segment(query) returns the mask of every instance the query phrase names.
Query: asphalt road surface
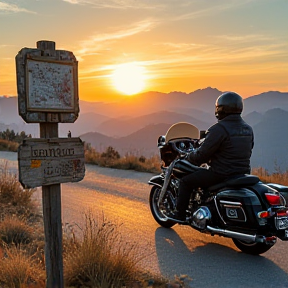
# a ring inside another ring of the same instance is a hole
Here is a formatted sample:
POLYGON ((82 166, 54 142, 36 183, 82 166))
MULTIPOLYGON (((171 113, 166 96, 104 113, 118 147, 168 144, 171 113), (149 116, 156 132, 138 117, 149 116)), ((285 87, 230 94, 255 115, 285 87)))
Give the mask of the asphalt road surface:
MULTIPOLYGON (((144 268, 150 271, 173 279, 175 275, 188 275, 191 279, 188 287, 223 288, 229 287, 262 288, 288 288, 288 242, 277 241, 276 245, 267 252, 260 256, 253 256, 242 253, 236 248, 231 240, 227 238, 207 235, 196 231, 186 226, 176 225, 171 229, 162 228, 154 220, 149 209, 148 200, 150 189, 147 181, 153 174, 105 168, 90 165, 86 165, 86 176, 81 182, 61 185, 62 201, 62 218, 64 225, 83 225, 85 214, 91 212, 97 217, 104 216, 111 221, 119 225, 122 236, 126 237, 127 242, 137 243, 143 260, 139 263, 144 268)), ((7 158, 8 166, 17 173, 17 155, 14 153, 0 152, 0 169, 7 158)), ((41 188, 38 188, 35 195, 41 204, 41 188)))

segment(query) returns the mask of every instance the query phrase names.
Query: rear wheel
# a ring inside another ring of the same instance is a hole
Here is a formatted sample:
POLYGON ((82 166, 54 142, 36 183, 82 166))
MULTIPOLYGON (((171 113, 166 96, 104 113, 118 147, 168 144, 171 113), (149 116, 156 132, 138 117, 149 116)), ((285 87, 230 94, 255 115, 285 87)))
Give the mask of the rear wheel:
POLYGON ((153 186, 151 189, 149 200, 150 208, 152 214, 157 223, 161 225, 162 227, 166 228, 170 228, 176 224, 175 222, 168 219, 163 213, 168 212, 167 209, 169 209, 169 206, 168 199, 163 198, 163 203, 160 203, 160 208, 158 205, 158 201, 161 190, 161 187, 157 186, 153 186))
POLYGON ((234 239, 232 239, 237 248, 238 248, 243 252, 247 254, 256 255, 262 254, 266 252, 271 248, 272 248, 275 243, 271 244, 262 243, 252 242, 248 242, 232 238, 234 239))

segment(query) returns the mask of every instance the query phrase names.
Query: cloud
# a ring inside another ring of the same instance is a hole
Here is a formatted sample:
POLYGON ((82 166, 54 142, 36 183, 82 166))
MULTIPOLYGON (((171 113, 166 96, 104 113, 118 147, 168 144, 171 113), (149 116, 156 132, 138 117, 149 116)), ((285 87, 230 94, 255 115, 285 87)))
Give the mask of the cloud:
POLYGON ((266 42, 275 40, 275 38, 274 37, 258 34, 251 34, 247 35, 220 35, 214 36, 214 38, 226 41, 236 42, 241 43, 245 43, 253 41, 254 42, 264 41, 266 42))
POLYGON ((132 24, 130 27, 126 27, 116 31, 110 33, 106 33, 98 34, 95 36, 90 37, 90 39, 81 42, 82 50, 81 48, 78 52, 79 56, 83 55, 87 55, 87 53, 96 53, 94 52, 100 49, 103 49, 103 43, 107 43, 108 42, 117 40, 135 35, 139 33, 150 31, 154 26, 156 23, 155 21, 147 19, 147 20, 140 21, 132 24))
POLYGON ((160 4, 156 4, 155 2, 157 1, 149 0, 141 0, 143 1, 137 0, 139 1, 131 0, 63 0, 61 1, 67 2, 71 4, 78 5, 88 5, 99 8, 103 8, 122 9, 126 9, 130 8, 139 9, 154 9, 157 7, 161 7, 164 5, 160 4))
POLYGON ((29 13, 35 13, 35 12, 27 10, 28 9, 18 7, 17 5, 5 3, 6 2, 0 2, 0 14, 1 12, 10 13, 22 13, 20 12, 29 13))
MULTIPOLYGON (((195 7, 194 9, 190 9, 194 11, 193 12, 185 13, 178 16, 176 16, 172 19, 171 20, 177 21, 191 19, 197 18, 209 15, 219 13, 217 12, 233 9, 237 9, 237 7, 245 5, 251 2, 258 1, 256 0, 244 0, 238 1, 240 0, 225 1, 221 0, 219 1, 209 1, 209 5, 207 5, 208 8, 203 9, 199 9, 197 10, 196 6, 195 7)), ((197 5, 197 1, 194 1, 189 5, 197 5)))
POLYGON ((159 43, 155 46, 157 53, 155 52, 155 58, 142 64, 149 70, 153 71, 153 77, 185 77, 192 74, 204 75, 212 72, 219 73, 223 70, 231 69, 237 68, 237 73, 245 75, 249 71, 253 71, 265 66, 275 70, 280 68, 279 63, 288 56, 287 49, 287 44, 283 43, 278 43, 271 41, 267 41, 266 36, 260 35, 247 35, 243 37, 229 36, 232 41, 227 46, 226 35, 219 37, 224 42, 206 44, 184 43, 175 43, 171 42, 159 43), (239 45, 249 40, 252 42, 245 45, 239 45), (261 39, 266 42, 259 43, 261 39), (173 57, 170 56, 173 52, 173 57))

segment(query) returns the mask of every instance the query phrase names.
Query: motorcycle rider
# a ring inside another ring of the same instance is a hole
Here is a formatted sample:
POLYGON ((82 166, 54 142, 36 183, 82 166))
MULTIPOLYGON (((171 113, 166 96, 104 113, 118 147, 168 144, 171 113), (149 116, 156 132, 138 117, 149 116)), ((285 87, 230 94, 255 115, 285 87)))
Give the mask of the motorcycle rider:
POLYGON ((204 163, 209 164, 209 169, 202 168, 184 177, 180 181, 179 190, 179 194, 176 209, 167 217, 181 223, 186 221, 186 211, 188 207, 191 191, 200 187, 204 189, 224 181, 228 178, 243 174, 249 174, 251 170, 250 163, 250 159, 254 143, 253 129, 242 119, 241 114, 243 110, 243 100, 241 96, 234 92, 225 92, 217 98, 215 105, 215 115, 218 120, 218 122, 210 127, 205 133, 205 139, 201 146, 188 154, 186 159, 193 164, 199 166, 204 163))

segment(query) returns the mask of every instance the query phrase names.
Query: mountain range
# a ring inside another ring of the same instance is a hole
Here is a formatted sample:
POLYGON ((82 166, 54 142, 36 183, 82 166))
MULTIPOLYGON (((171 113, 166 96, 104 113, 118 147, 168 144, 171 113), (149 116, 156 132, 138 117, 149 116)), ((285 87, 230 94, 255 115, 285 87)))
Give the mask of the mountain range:
MULTIPOLYGON (((169 127, 176 122, 188 122, 194 124, 201 130, 205 130, 216 122, 214 112, 216 99, 222 92, 214 88, 209 87, 204 89, 200 89, 190 93, 176 92, 167 93, 149 92, 123 98, 121 102, 112 103, 80 101, 80 113, 76 122, 71 124, 59 123, 59 137, 66 137, 68 131, 72 131, 72 136, 80 136, 82 140, 88 142, 100 152, 104 151, 108 146, 112 146, 122 155, 131 153, 136 155, 149 157, 158 153, 157 146, 157 140, 160 135, 164 135, 169 127)), ((270 172, 280 169, 283 171, 288 170, 288 131, 286 127, 288 122, 288 93, 271 91, 252 96, 244 99, 243 119, 254 128, 255 144, 251 161, 253 167, 264 167, 270 172)), ((26 124, 18 114, 17 97, 0 97, 0 131, 10 128, 17 132, 24 131, 36 138, 39 137, 39 124, 26 124)))

